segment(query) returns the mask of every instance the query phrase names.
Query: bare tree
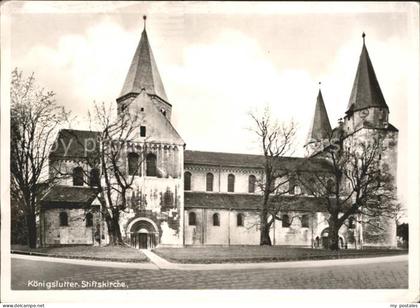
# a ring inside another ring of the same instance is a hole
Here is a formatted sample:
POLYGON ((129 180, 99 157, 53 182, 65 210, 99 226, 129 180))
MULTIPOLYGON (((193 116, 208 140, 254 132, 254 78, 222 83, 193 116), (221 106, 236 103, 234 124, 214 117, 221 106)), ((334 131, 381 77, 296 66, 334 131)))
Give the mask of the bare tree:
POLYGON ((295 126, 293 122, 289 123, 281 123, 271 118, 271 112, 269 107, 266 107, 261 116, 256 113, 249 114, 254 124, 252 131, 256 134, 260 148, 264 156, 263 166, 264 172, 264 179, 258 185, 263 193, 260 211, 260 245, 272 245, 270 234, 271 227, 276 219, 281 220, 278 214, 281 210, 285 210, 284 204, 277 200, 280 196, 289 192, 288 189, 283 189, 284 185, 289 182, 289 171, 281 167, 280 158, 291 153, 295 135, 295 126))
POLYGON ((380 132, 370 136, 365 142, 361 138, 355 139, 347 139, 336 130, 323 142, 319 152, 321 156, 329 161, 331 165, 330 172, 314 172, 309 174, 299 173, 299 181, 311 194, 324 200, 325 209, 329 214, 328 222, 329 226, 328 241, 329 249, 334 250, 339 249, 339 229, 348 222, 349 218, 354 219, 360 223, 370 225, 375 228, 381 229, 380 225, 375 223, 381 218, 395 218, 397 206, 394 179, 389 171, 389 167, 382 159, 382 154, 386 148, 384 144, 384 134, 380 132))
POLYGON ((11 160, 10 164, 11 176, 11 199, 19 204, 20 211, 24 213, 28 237, 28 245, 32 248, 36 247, 36 217, 38 210, 38 199, 42 194, 56 179, 47 177, 48 155, 53 142, 52 138, 61 124, 68 120, 69 114, 55 102, 55 92, 42 90, 36 84, 34 74, 26 78, 16 68, 12 73, 11 89, 10 93, 11 103, 11 139, 10 148, 11 160))
MULTIPOLYGON (((140 112, 117 112, 114 104, 101 104, 95 103, 93 116, 89 115, 91 125, 97 130, 90 130, 89 138, 83 138, 76 132, 69 131, 75 146, 79 146, 83 151, 82 159, 75 160, 82 174, 79 178, 83 183, 91 186, 98 194, 101 205, 101 213, 105 220, 111 245, 124 245, 120 227, 120 217, 122 213, 128 210, 131 203, 130 198, 134 191, 134 182, 137 176, 141 175, 141 167, 146 158, 146 137, 142 142, 138 142, 138 137, 141 120, 140 112), (129 155, 134 155, 134 159, 130 160, 129 155)), ((66 168, 54 170, 63 177, 75 176, 66 168)), ((88 207, 85 211, 92 211, 88 207)))

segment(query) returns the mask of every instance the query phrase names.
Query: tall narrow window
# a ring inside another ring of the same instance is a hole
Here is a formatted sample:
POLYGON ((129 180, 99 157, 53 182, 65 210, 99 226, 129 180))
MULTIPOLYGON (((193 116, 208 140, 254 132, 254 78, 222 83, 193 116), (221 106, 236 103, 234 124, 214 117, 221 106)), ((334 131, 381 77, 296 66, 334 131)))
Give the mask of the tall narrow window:
POLYGON ((229 174, 228 177, 228 192, 234 192, 235 184, 235 176, 233 174, 229 174))
POLYGON ((60 226, 68 226, 68 216, 66 212, 60 212, 59 217, 60 222, 60 226))
POLYGON ((92 227, 93 225, 93 217, 92 213, 87 213, 85 219, 86 223, 86 227, 92 227))
POLYGON ((140 174, 139 170, 140 171, 139 155, 136 153, 130 153, 126 156, 128 156, 128 174, 131 175, 138 175, 140 174))
POLYGON ((327 182, 327 193, 329 194, 333 194, 335 189, 335 185, 333 180, 332 179, 328 179, 327 182))
POLYGON ((289 194, 295 194, 295 190, 296 182, 295 178, 292 176, 290 177, 289 178, 289 183, 288 181, 289 185, 289 194))
POLYGON ((287 228, 290 227, 290 219, 288 215, 287 214, 283 214, 285 215, 282 215, 282 226, 283 228, 287 228))
POLYGON ((140 126, 140 136, 142 137, 146 137, 146 126, 140 126))
POLYGON ((84 182, 84 180, 83 169, 81 167, 77 167, 73 169, 73 185, 76 186, 83 186, 84 182))
POLYGON ((95 187, 99 186, 100 182, 100 178, 99 169, 95 168, 92 168, 90 172, 90 186, 95 187))
POLYGON ((309 216, 307 215, 303 215, 301 219, 301 226, 304 228, 308 228, 309 226, 309 216))
POLYGON ((240 213, 238 214, 237 215, 237 226, 243 226, 244 224, 244 215, 240 213))
POLYGON ((295 185, 294 188, 294 194, 296 195, 300 195, 302 191, 301 190, 300 186, 299 185, 295 185))
POLYGON ((196 213, 194 212, 190 212, 188 218, 189 218, 188 221, 190 226, 195 226, 196 224, 196 213))
POLYGON ((349 229, 354 229, 355 227, 355 221, 354 217, 349 217, 348 222, 349 229))
POLYGON ((219 215, 220 214, 216 213, 214 214, 213 215, 213 226, 220 226, 220 220, 219 215))
POLYGON ((189 172, 185 172, 184 175, 184 190, 186 191, 190 191, 191 189, 191 182, 192 174, 189 172))
POLYGON ((157 176, 157 170, 156 161, 157 159, 155 154, 151 153, 149 153, 146 157, 146 175, 149 176, 157 176))
POLYGON ((248 192, 251 193, 255 193, 256 177, 254 175, 250 175, 248 181, 248 192))
POLYGON ((214 177, 212 173, 207 173, 206 178, 206 191, 211 191, 209 192, 213 191, 213 183, 214 177))

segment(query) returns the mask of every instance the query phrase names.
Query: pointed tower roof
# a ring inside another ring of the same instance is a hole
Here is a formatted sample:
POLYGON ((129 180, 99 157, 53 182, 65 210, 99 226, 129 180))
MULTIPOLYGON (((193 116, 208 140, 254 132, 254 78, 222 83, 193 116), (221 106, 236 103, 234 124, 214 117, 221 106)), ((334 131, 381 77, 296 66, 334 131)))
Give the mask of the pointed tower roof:
MULTIPOLYGON (((141 38, 136 50, 126 77, 120 96, 120 98, 130 93, 140 93, 142 89, 146 90, 147 94, 151 95, 155 95, 167 102, 168 101, 164 87, 150 46, 146 30, 146 26, 145 25, 142 33, 141 38)), ((143 16, 144 22, 146 21, 146 16, 143 16)))
POLYGON ((322 95, 321 90, 319 90, 316 103, 314 116, 312 124, 309 133, 307 143, 308 144, 312 142, 317 141, 324 139, 329 138, 332 131, 328 116, 322 95))
POLYGON ((355 78, 346 113, 348 114, 353 112, 359 110, 371 107, 375 107, 388 108, 376 77, 376 75, 365 44, 365 33, 363 33, 363 45, 355 78))

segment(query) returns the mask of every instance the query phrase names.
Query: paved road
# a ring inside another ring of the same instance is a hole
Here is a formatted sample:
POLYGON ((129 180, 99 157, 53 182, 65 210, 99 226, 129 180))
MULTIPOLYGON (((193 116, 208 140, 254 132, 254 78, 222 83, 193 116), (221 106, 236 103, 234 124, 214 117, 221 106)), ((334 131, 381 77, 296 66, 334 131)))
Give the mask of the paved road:
POLYGON ((100 288, 111 289, 216 289, 319 289, 334 288, 338 289, 383 288, 408 288, 408 261, 402 261, 356 265, 298 268, 265 269, 188 271, 178 270, 163 270, 101 267, 19 259, 12 258, 12 289, 16 290, 25 289, 48 289, 48 283, 55 283, 59 281, 63 285, 52 286, 51 289, 96 289, 100 288), (97 284, 102 282, 109 283, 101 286, 97 284))

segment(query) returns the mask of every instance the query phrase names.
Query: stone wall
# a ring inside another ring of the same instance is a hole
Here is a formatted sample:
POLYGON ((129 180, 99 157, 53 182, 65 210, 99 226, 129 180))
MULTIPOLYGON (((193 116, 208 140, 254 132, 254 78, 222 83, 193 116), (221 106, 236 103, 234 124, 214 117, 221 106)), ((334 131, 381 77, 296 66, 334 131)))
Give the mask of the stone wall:
POLYGON ((47 209, 42 212, 40 221, 42 230, 44 230, 42 242, 44 246, 61 245, 70 245, 81 244, 94 245, 94 228, 99 222, 99 213, 93 213, 93 227, 86 227, 86 222, 85 217, 86 213, 84 209, 53 208, 55 209, 47 209), (68 216, 68 226, 60 226, 60 212, 66 212, 68 216))
MULTIPOLYGON (((262 177, 262 173, 260 169, 244 168, 234 168, 205 166, 189 165, 185 165, 185 172, 189 171, 192 175, 191 180, 191 191, 206 191, 206 177, 207 173, 212 173, 214 177, 213 180, 213 192, 228 192, 228 178, 229 174, 233 174, 235 177, 234 193, 248 193, 248 183, 250 175, 254 175, 259 183, 262 177)), ((256 193, 259 189, 257 183, 256 185, 256 193)))
MULTIPOLYGON (((247 211, 206 209, 198 208, 185 210, 185 245, 259 245, 260 240, 259 215, 257 211, 247 211), (189 225, 189 213, 193 211, 196 215, 196 225, 189 225), (213 216, 215 213, 219 214, 220 226, 213 226, 213 216), (243 226, 237 226, 237 214, 244 214, 243 226)), ((322 233, 328 226, 327 220, 328 214, 326 213, 286 212, 278 215, 286 214, 290 217, 291 225, 288 227, 282 227, 282 221, 276 220, 271 229, 270 235, 273 245, 279 245, 311 247, 317 236, 321 241, 322 233), (302 215, 309 215, 309 227, 302 227, 301 221, 302 215)), ((348 239, 348 231, 345 225, 340 230, 339 234, 343 241, 346 246, 348 239)))

